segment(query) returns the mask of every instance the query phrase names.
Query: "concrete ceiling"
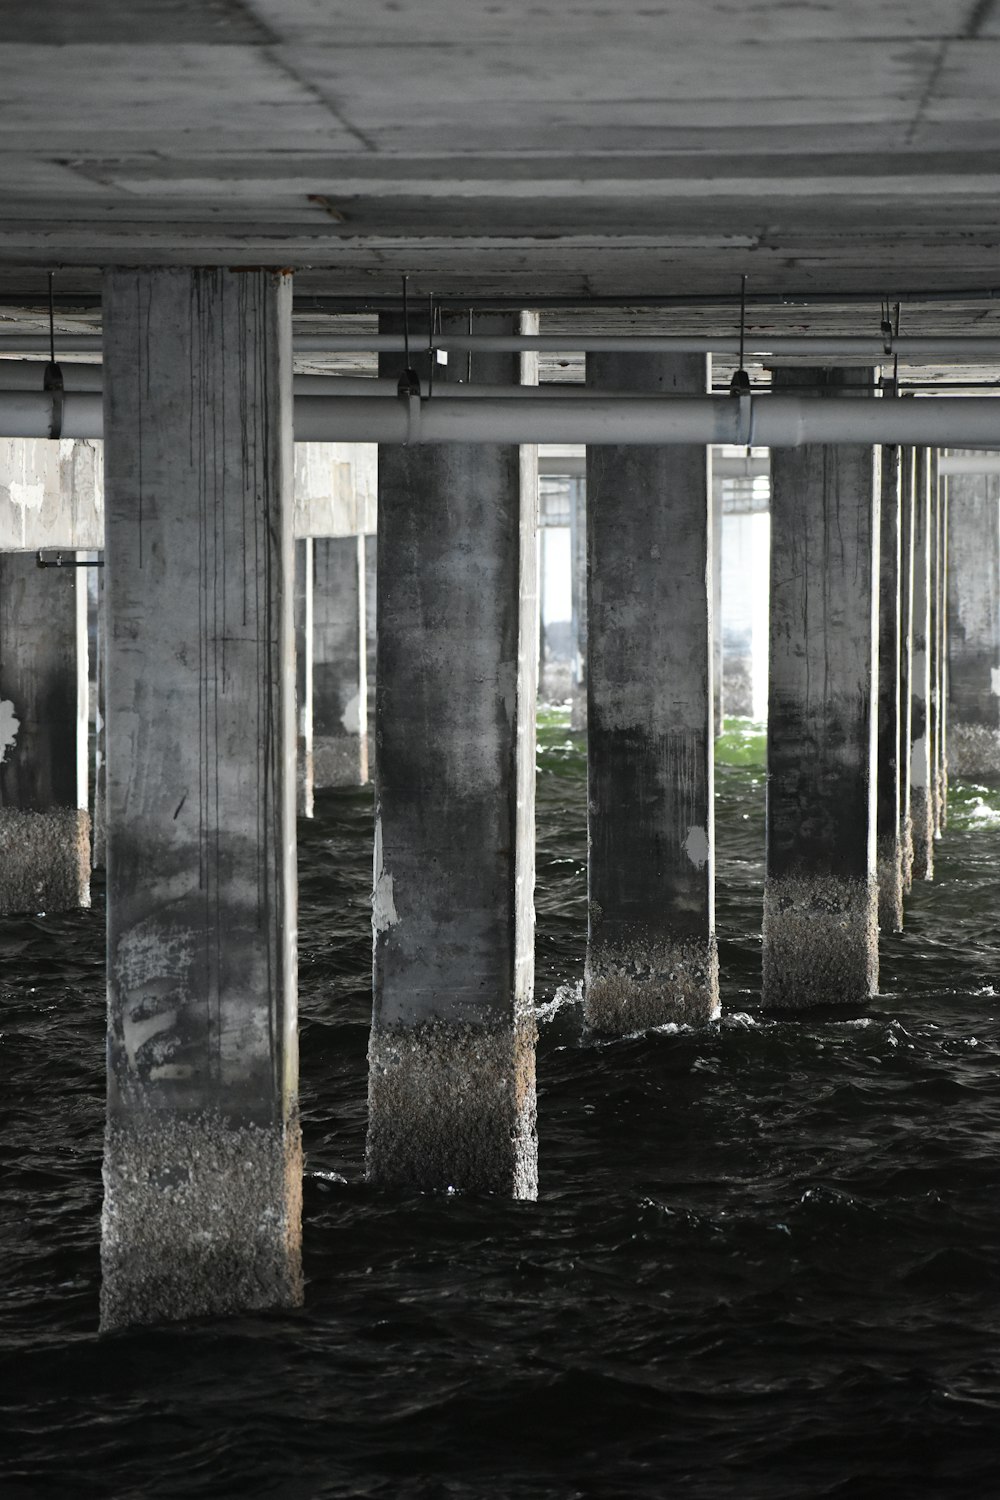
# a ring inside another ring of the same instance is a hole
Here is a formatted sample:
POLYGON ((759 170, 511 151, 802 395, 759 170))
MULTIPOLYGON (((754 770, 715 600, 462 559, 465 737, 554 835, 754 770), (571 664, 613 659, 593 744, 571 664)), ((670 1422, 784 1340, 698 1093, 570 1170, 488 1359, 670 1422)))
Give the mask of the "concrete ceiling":
POLYGON ((730 298, 743 272, 770 307, 753 309, 761 326, 869 328, 879 308, 781 309, 788 295, 902 296, 912 331, 993 323, 990 297, 955 298, 1000 286, 1000 10, 997 0, 494 0, 63 0, 29 7, 20 0, 0 0, 0 317, 30 317, 50 266, 85 317, 101 264, 176 262, 295 265, 299 292, 368 299, 396 293, 403 270, 416 290, 476 299, 704 297, 716 304, 666 318, 731 328, 730 298))

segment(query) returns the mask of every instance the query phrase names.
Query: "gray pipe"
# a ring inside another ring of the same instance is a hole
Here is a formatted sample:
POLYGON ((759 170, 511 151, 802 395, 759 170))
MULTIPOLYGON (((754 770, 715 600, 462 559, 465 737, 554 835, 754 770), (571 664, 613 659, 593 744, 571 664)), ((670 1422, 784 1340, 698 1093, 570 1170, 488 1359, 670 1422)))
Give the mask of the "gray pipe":
MULTIPOLYGON (((433 399, 308 395, 294 397, 295 440, 429 444, 454 442, 661 445, 679 444, 796 447, 808 443, 908 444, 939 447, 1000 448, 1000 399, 991 397, 922 398, 903 400, 783 396, 725 397, 606 397, 597 395, 539 400, 534 394, 499 400, 434 395, 433 399)), ((0 391, 0 437, 50 437, 53 418, 52 398, 43 392, 0 391)), ((70 391, 64 397, 61 435, 68 438, 99 438, 102 434, 102 396, 70 391)))

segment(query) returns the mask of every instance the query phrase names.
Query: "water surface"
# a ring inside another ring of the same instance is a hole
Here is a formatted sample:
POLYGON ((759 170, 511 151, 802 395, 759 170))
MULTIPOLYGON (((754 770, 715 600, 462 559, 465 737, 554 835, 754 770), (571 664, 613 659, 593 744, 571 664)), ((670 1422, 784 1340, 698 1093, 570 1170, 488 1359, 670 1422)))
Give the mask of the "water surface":
POLYGON ((537 1204, 373 1192, 362 1183, 370 974, 371 793, 321 793, 314 823, 300 825, 302 1066, 307 1304, 301 1312, 96 1338, 103 1078, 103 910, 26 919, 0 921, 0 1155, 0 1493, 2 1497, 374 1497, 384 1500, 773 1497, 989 1497, 1000 1493, 1000 1016, 997 923, 1000 823, 995 793, 958 787, 933 884, 914 891, 905 935, 882 943, 882 993, 864 1010, 781 1019, 758 1009, 764 793, 759 738, 737 727, 718 767, 718 908, 725 1017, 705 1031, 662 1030, 618 1042, 587 1037, 579 1019, 586 911, 584 753, 556 714, 544 719, 539 779, 538 938, 540 1197, 537 1204))

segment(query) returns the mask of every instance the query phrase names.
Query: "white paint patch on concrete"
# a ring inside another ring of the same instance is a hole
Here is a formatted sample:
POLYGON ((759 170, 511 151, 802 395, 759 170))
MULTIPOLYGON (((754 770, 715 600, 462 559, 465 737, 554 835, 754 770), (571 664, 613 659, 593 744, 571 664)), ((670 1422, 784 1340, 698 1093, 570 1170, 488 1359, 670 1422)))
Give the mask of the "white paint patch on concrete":
POLYGON ((913 742, 911 753, 911 788, 926 789, 929 784, 929 763, 927 738, 925 736, 913 742))
POLYGON ((688 828, 687 835, 683 847, 690 861, 696 868, 701 869, 707 864, 710 856, 710 846, 705 827, 693 825, 688 828))
POLYGON ((45 486, 41 483, 24 483, 12 481, 9 487, 10 502, 16 507, 23 510, 37 511, 41 509, 45 494, 45 486))
POLYGON ((360 692, 351 698, 346 705, 341 715, 341 723, 346 733, 352 735, 359 735, 361 731, 360 712, 360 692))
POLYGON ((399 920, 394 901, 393 876, 384 870, 381 825, 380 817, 376 817, 374 855, 374 881, 372 915, 372 927, 375 935, 390 930, 399 920))
POLYGON ((14 703, 9 700, 0 700, 0 763, 4 762, 7 750, 14 747, 20 726, 20 722, 14 713, 14 703))
POLYGON ((995 667, 991 669, 991 693, 995 696, 1000 696, 1000 668, 995 667))

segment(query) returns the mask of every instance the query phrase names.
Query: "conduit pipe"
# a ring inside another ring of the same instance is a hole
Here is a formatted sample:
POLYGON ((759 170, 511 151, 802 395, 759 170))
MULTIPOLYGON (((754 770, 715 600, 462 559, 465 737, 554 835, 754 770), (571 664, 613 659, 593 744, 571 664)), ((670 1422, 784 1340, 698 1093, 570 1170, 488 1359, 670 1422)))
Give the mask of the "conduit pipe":
MULTIPOLYGON (((750 332, 745 339, 745 355, 757 360, 799 358, 813 362, 827 358, 839 358, 874 366, 896 356, 905 364, 1000 361, 1000 336, 955 334, 899 337, 888 343, 879 336, 855 335, 770 335, 750 332)), ((437 334, 433 349, 457 353, 516 353, 628 352, 674 354, 712 353, 729 358, 739 357, 739 339, 729 336, 649 335, 604 335, 570 332, 560 334, 528 335, 437 334)), ((404 353, 402 335, 325 333, 293 335, 293 348, 296 353, 404 353)), ((49 352, 48 334, 5 332, 0 333, 0 353, 49 352)), ((101 353, 101 334, 56 334, 57 354, 101 353)), ((411 339, 411 349, 425 353, 427 342, 416 332, 411 339)))
MULTIPOLYGON (((795 447, 810 443, 855 443, 1000 448, 1000 398, 984 397, 901 400, 769 395, 732 397, 606 397, 593 394, 574 399, 524 396, 500 400, 435 395, 431 399, 301 395, 294 399, 294 434, 297 441, 432 444, 456 442, 658 445, 682 444, 795 447)), ((96 393, 67 392, 62 398, 62 428, 56 433, 53 398, 48 392, 0 392, 0 437, 99 438, 102 434, 102 397, 96 393)))

